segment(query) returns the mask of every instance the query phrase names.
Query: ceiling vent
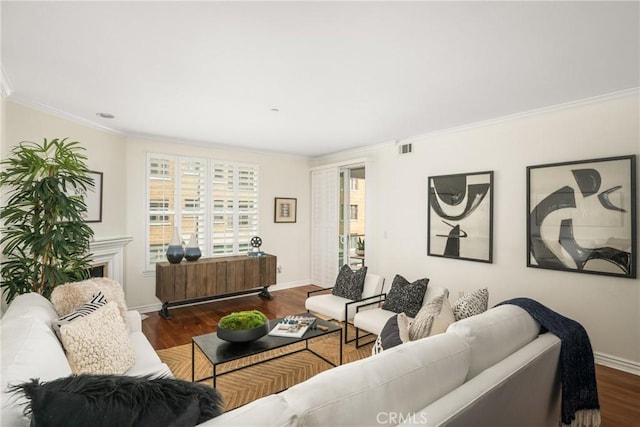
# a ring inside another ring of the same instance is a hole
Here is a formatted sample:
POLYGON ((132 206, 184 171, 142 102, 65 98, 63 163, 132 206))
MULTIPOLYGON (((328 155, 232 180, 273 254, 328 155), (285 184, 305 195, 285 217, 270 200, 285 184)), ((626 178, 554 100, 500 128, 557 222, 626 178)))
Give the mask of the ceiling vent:
POLYGON ((397 147, 399 147, 399 154, 403 155, 412 153, 412 143, 408 143, 404 144, 401 144, 397 147))

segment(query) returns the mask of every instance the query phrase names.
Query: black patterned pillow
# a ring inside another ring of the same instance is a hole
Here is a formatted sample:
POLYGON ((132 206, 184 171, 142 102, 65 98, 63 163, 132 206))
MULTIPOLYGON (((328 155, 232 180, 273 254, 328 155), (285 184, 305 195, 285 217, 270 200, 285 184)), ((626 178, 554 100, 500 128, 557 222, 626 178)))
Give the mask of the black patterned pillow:
POLYGON ((377 354, 385 350, 409 341, 409 325, 407 317, 404 313, 400 313, 388 319, 374 344, 372 348, 372 355, 377 354))
POLYGON ((472 292, 458 299, 454 304, 452 308, 456 321, 475 315, 482 313, 488 309, 488 288, 483 288, 472 292))
POLYGON ((361 299, 367 270, 366 266, 354 271, 347 265, 345 264, 340 270, 334 287, 332 291, 333 295, 339 296, 351 300, 357 300, 361 299))
POLYGON ((420 310, 427 287, 429 279, 425 278, 419 279, 410 284, 405 278, 400 275, 396 275, 384 302, 382 308, 388 310, 398 313, 404 312, 409 317, 414 318, 420 310))

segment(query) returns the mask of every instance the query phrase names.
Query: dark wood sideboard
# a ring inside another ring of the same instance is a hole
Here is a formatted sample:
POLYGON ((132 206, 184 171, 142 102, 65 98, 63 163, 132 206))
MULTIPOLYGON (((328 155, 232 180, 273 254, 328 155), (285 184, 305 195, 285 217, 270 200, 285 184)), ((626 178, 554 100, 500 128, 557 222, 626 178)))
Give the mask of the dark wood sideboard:
POLYGON ((260 257, 249 257, 245 255, 207 258, 202 258, 196 261, 183 261, 177 264, 162 262, 156 264, 156 296, 163 304, 160 314, 165 318, 169 318, 168 307, 187 303, 204 301, 229 296, 258 292, 264 297, 271 298, 267 287, 276 283, 277 256, 267 254, 260 257))

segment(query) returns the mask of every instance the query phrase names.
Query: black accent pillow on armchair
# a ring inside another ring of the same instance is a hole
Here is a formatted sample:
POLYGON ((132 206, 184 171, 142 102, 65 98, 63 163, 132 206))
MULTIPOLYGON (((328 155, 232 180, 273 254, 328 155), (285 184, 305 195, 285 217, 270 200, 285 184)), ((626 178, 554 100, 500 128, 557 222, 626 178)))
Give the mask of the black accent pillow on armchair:
POLYGON ((170 378, 135 377, 111 375, 80 375, 65 377, 44 383, 36 379, 9 387, 11 392, 24 395, 29 401, 24 411, 25 415, 31 418, 31 427, 148 427, 167 426, 178 427, 195 426, 219 415, 223 412, 223 401, 218 391, 206 385, 170 378))
POLYGON ((430 279, 426 278, 419 279, 411 283, 402 276, 397 274, 394 278, 391 287, 383 304, 382 308, 391 311, 398 313, 404 312, 409 318, 415 318, 422 305, 424 296, 430 279))
POLYGON ((367 270, 366 266, 354 271, 346 263, 340 270, 334 287, 332 291, 333 295, 339 296, 351 300, 357 300, 361 299, 367 270))

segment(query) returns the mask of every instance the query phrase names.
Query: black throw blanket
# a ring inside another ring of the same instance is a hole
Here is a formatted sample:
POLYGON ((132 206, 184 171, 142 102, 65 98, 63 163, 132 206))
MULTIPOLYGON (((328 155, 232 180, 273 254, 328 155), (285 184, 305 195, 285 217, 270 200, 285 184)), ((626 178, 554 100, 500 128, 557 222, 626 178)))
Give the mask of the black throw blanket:
POLYGON ((557 336, 561 341, 560 361, 562 390, 562 423, 570 426, 578 411, 585 410, 599 410, 599 406, 593 352, 587 332, 581 324, 573 320, 563 316, 534 300, 527 298, 516 298, 499 303, 498 305, 509 304, 516 305, 527 311, 541 326, 541 333, 548 331, 557 336))

